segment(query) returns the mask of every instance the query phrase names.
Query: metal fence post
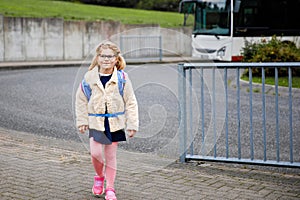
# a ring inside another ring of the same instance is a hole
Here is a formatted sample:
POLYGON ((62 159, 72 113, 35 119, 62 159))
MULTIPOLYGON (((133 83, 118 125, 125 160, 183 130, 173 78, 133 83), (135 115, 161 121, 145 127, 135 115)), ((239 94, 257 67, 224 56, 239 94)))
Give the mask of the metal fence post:
POLYGON ((179 110, 180 110, 178 118, 179 118, 179 148, 180 158, 180 162, 185 162, 186 156, 186 134, 187 130, 186 113, 186 73, 184 68, 184 64, 178 64, 178 90, 179 106, 180 106, 179 110))
POLYGON ((229 137, 228 132, 228 85, 227 87, 228 83, 227 68, 224 68, 224 78, 225 94, 225 134, 226 140, 225 138, 226 143, 225 141, 226 147, 226 157, 228 160, 229 156, 229 143, 228 139, 229 141, 228 135, 229 137))
POLYGON ((190 154, 193 155, 194 153, 193 154, 194 149, 193 140, 194 136, 193 138, 193 97, 192 88, 193 84, 192 79, 192 68, 189 68, 189 98, 189 120, 190 124, 189 122, 190 139, 189 144, 190 142, 190 154))
POLYGON ((276 119, 276 159, 278 163, 280 160, 280 149, 279 128, 279 120, 278 103, 278 69, 279 68, 275 67, 275 103, 276 119))
POLYGON ((238 147, 238 159, 241 159, 241 135, 240 128, 241 126, 240 119, 241 121, 240 116, 240 70, 238 67, 236 70, 236 79, 237 95, 237 131, 238 147))
POLYGON ((267 159, 267 143, 266 139, 267 141, 266 134, 266 108, 265 91, 265 69, 266 68, 262 67, 262 112, 263 128, 263 138, 264 154, 264 161, 268 160, 267 159))
POLYGON ((162 37, 160 34, 159 39, 159 60, 162 61, 163 54, 162 53, 162 37))
POLYGON ((250 117, 250 156, 251 160, 254 160, 254 153, 253 136, 253 108, 252 95, 253 97, 252 88, 252 69, 253 68, 249 67, 249 97, 250 95, 249 100, 250 114, 249 119, 250 117))
POLYGON ((293 153, 293 124, 292 119, 293 121, 292 106, 292 68, 290 67, 288 67, 288 72, 289 82, 288 86, 289 84, 289 114, 290 136, 290 163, 293 163, 294 162, 293 153))
POLYGON ((121 34, 120 39, 120 49, 122 53, 124 53, 123 50, 124 52, 123 43, 123 36, 121 34))

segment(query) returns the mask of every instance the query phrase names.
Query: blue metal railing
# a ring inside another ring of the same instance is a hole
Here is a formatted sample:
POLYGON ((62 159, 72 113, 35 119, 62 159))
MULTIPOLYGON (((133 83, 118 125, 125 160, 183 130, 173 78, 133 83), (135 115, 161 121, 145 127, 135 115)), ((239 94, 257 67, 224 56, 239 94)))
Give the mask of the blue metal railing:
POLYGON ((179 114, 180 124, 179 129, 180 161, 183 162, 190 159, 255 164, 295 167, 300 167, 300 154, 299 156, 300 142, 300 111, 298 106, 294 111, 297 118, 293 119, 293 95, 298 93, 297 102, 300 102, 300 89, 292 89, 292 68, 300 68, 300 62, 294 62, 292 63, 187 63, 178 65, 178 84, 180 109, 179 114), (280 97, 278 82, 278 68, 288 68, 288 93, 287 97, 280 97), (266 94, 266 87, 271 87, 265 84, 265 68, 275 68, 275 94, 270 95, 266 94), (253 68, 260 68, 262 73, 261 96, 261 100, 257 100, 260 95, 253 92, 252 72, 253 68), (241 82, 239 78, 243 69, 248 69, 249 73, 249 83, 247 83, 248 93, 244 91, 241 92, 241 82), (284 127, 280 129, 280 126, 287 126, 280 120, 286 120, 285 116, 286 114, 283 109, 288 109, 288 128, 284 127), (267 114, 267 110, 272 111, 274 116, 275 122, 268 121, 267 114), (228 86, 232 80, 228 78, 230 72, 235 70, 235 73, 231 73, 231 78, 236 80, 236 86, 228 86), (275 105, 270 107, 269 101, 273 101, 275 95, 275 105), (197 113, 197 105, 200 105, 199 113, 197 113), (245 106, 247 97, 250 103, 245 106), (245 119, 248 113, 249 121, 245 119), (288 137, 288 139, 283 140, 283 137, 288 137), (209 73, 205 75, 205 70, 209 73), (263 127, 258 128, 258 124, 263 127), (245 156, 248 152, 250 156, 245 156), (279 104, 282 101, 284 105, 279 104), (207 97, 210 97, 208 102, 207 97))
POLYGON ((144 59, 150 60, 148 59, 162 61, 162 36, 158 35, 121 35, 120 38, 120 48, 123 53, 123 56, 127 59, 125 60, 132 59, 139 59, 146 60, 144 59))

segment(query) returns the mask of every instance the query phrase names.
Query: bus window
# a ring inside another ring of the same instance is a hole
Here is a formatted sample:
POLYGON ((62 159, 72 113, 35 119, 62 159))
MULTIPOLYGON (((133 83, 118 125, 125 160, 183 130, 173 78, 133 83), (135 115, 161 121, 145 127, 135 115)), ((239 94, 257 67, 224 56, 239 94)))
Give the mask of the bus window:
POLYGON ((200 34, 211 35, 229 35, 230 33, 230 2, 229 4, 227 0, 209 0, 211 1, 207 1, 197 2, 196 6, 195 19, 194 35, 200 34))
POLYGON ((295 17, 298 10, 296 9, 300 7, 300 0, 289 1, 287 0, 241 0, 241 3, 238 12, 234 12, 234 36, 270 36, 275 35, 282 36, 295 35, 300 28, 300 21, 295 17))

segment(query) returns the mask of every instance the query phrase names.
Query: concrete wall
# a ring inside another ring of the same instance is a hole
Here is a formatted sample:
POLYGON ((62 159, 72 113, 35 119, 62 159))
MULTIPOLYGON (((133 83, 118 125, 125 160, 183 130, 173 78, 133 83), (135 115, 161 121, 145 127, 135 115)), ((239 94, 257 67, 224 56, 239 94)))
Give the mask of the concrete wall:
POLYGON ((149 26, 141 25, 124 25, 118 22, 112 21, 97 21, 93 22, 77 21, 65 21, 61 19, 53 18, 22 18, 6 17, 0 16, 0 61, 8 62, 11 61, 30 61, 53 60, 81 60, 94 53, 94 49, 102 40, 109 39, 120 45, 120 35, 162 35, 163 48, 163 56, 191 56, 191 30, 182 28, 178 29, 164 29, 154 25, 149 26))
POLYGON ((40 50, 44 52, 44 60, 63 60, 64 58, 64 39, 63 35, 64 33, 64 29, 63 20, 59 19, 47 19, 45 23, 44 24, 44 40, 43 38, 44 45, 44 49, 40 50))
POLYGON ((4 28, 3 23, 4 25, 3 18, 0 14, 0 61, 3 61, 4 59, 4 28))

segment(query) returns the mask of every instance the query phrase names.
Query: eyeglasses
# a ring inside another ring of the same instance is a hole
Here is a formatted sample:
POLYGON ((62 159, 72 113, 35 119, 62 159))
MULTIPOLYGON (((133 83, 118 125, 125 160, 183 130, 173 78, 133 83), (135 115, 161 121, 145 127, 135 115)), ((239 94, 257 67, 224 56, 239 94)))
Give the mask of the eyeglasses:
POLYGON ((114 56, 116 55, 108 55, 100 54, 98 55, 102 60, 103 58, 103 60, 107 58, 107 59, 111 60, 116 57, 114 56))

